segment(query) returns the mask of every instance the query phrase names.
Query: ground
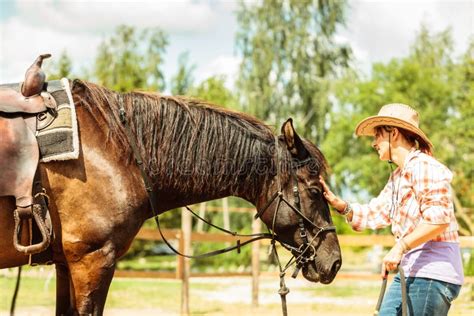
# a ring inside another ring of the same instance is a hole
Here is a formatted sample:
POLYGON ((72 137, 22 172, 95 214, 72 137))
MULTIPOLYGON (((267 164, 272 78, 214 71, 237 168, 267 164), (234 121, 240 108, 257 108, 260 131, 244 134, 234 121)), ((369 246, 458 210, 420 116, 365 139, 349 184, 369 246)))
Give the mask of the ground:
MULTIPOLYGON (((190 278, 190 315, 227 315, 282 315, 279 295, 277 294, 279 287, 279 280, 277 276, 261 276, 259 288, 259 306, 253 307, 251 303, 251 277, 203 278, 190 278)), ((337 278, 331 285, 312 284, 301 278, 293 279, 289 275, 285 281, 291 292, 287 295, 288 315, 372 315, 374 310, 381 282, 377 280, 360 280, 337 278)), ((154 279, 131 279, 115 278, 112 284, 104 315, 114 316, 131 315, 180 315, 181 291, 181 284, 179 280, 154 279)), ((44 267, 41 272, 27 274, 23 279, 17 304, 16 315, 24 316, 29 315, 41 316, 54 314, 54 271, 44 267)), ((14 286, 14 269, 0 276, 0 315, 7 315, 14 286)), ((465 285, 459 298, 454 302, 450 315, 474 315, 474 309, 472 285, 465 285)))

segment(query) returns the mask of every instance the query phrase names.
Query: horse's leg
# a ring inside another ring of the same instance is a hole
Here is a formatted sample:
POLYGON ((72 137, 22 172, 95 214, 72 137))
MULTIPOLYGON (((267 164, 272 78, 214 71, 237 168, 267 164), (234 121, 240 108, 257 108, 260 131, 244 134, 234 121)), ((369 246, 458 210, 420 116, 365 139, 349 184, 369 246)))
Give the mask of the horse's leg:
POLYGON ((67 266, 63 264, 56 264, 56 315, 68 315, 73 312, 70 291, 70 279, 69 270, 67 266))
POLYGON ((87 253, 77 259, 77 255, 80 251, 77 247, 83 248, 79 245, 73 245, 74 251, 74 257, 69 260, 69 266, 71 279, 74 295, 74 299, 76 312, 80 315, 102 315, 108 291, 115 269, 115 255, 112 247, 106 245, 100 248, 87 253))

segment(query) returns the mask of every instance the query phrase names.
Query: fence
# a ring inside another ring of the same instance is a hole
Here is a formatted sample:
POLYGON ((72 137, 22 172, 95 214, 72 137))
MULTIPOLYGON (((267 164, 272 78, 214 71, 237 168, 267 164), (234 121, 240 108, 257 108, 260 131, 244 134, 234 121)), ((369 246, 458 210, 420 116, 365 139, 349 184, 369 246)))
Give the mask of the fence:
MULTIPOLYGON (((269 240, 263 240, 252 243, 251 254, 251 272, 217 273, 191 273, 190 266, 190 259, 180 256, 176 256, 177 264, 176 272, 142 271, 132 271, 120 270, 116 271, 115 276, 121 277, 140 278, 170 278, 182 280, 181 311, 182 314, 189 314, 189 279, 192 275, 193 277, 232 276, 252 276, 252 305, 258 305, 258 293, 260 269, 260 263, 259 259, 260 245, 264 244, 269 245, 269 240)), ((192 232, 192 218, 189 212, 183 209, 181 216, 182 229, 162 229, 163 234, 167 240, 177 240, 179 245, 178 249, 180 253, 191 254, 191 240, 194 242, 226 242, 235 243, 239 239, 242 243, 250 238, 248 237, 236 237, 219 233, 214 233, 192 232)), ((341 246, 354 247, 380 245, 380 246, 389 247, 393 246, 394 241, 392 236, 384 235, 338 235, 338 239, 341 246)), ((160 233, 156 229, 142 228, 137 235, 136 239, 152 241, 158 241, 162 240, 160 233)), ((377 274, 363 274, 339 273, 337 279, 378 279, 381 277, 377 274)), ((470 236, 464 236, 460 238, 460 243, 462 248, 473 248, 474 244, 474 237, 470 236)), ((252 226, 252 233, 260 233, 260 221, 253 221, 252 226)), ((255 210, 250 208, 232 208, 231 210, 237 212, 255 212, 255 210)), ((474 277, 466 277, 466 283, 474 284, 474 277)), ((206 208, 209 210, 221 210, 217 208, 206 208)))

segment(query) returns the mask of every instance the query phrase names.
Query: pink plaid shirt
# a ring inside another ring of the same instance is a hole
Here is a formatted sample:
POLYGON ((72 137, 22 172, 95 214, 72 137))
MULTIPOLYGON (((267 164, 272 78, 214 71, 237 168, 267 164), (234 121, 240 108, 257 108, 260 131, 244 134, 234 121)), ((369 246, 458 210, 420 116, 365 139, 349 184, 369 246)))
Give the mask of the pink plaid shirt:
POLYGON ((367 204, 350 203, 353 209, 353 215, 351 223, 353 229, 359 231, 367 228, 376 229, 392 225, 392 233, 397 239, 411 233, 420 222, 435 224, 451 223, 444 232, 436 237, 432 241, 459 242, 458 231, 458 225, 454 213, 450 185, 452 174, 448 168, 430 156, 415 150, 407 155, 403 169, 398 168, 392 173, 391 177, 381 193, 367 204), (392 204, 394 208, 391 216, 392 204))

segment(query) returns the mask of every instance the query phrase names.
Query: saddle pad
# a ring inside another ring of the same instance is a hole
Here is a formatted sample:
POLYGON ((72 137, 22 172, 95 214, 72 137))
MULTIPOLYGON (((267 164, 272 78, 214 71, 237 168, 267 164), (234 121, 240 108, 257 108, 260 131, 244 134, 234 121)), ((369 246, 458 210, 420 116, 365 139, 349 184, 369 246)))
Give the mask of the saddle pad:
POLYGON ((47 127, 36 132, 36 135, 40 151, 40 162, 58 161, 63 160, 77 159, 79 155, 79 143, 78 126, 74 104, 68 79, 62 78, 61 80, 51 81, 47 82, 47 90, 55 99, 58 106, 58 114, 54 121, 47 127))

